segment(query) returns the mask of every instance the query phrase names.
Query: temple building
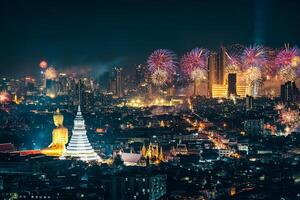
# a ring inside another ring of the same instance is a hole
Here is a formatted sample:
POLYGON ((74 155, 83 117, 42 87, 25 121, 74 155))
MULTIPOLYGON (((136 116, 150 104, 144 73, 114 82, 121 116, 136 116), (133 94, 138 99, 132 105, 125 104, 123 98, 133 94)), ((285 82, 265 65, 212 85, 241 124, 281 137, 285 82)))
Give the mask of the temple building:
POLYGON ((158 144, 154 145, 151 142, 148 146, 148 149, 144 144, 141 150, 141 154, 143 158, 149 158, 149 160, 155 163, 164 162, 165 160, 165 158, 162 147, 158 147, 160 146, 158 144))
POLYGON ((57 156, 59 157, 63 155, 66 149, 65 145, 68 143, 68 129, 63 126, 63 122, 64 118, 62 114, 61 116, 59 109, 57 109, 57 110, 53 117, 53 120, 56 127, 53 131, 52 134, 52 143, 46 149, 42 149, 40 152, 43 154, 50 156, 57 156))
POLYGON ((77 114, 74 121, 74 127, 72 131, 72 135, 69 143, 65 152, 61 158, 62 159, 64 159, 70 157, 76 158, 83 161, 102 161, 101 159, 94 150, 89 141, 86 132, 85 123, 84 119, 82 115, 80 106, 78 106, 78 109, 77 114))

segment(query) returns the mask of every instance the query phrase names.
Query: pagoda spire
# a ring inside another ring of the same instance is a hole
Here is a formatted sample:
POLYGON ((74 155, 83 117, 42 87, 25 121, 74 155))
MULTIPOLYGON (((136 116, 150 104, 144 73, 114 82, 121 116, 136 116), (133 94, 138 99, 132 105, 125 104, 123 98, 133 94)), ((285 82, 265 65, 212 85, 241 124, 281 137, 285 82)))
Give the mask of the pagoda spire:
POLYGON ((90 143, 86 133, 87 133, 85 126, 85 121, 82 115, 79 103, 77 114, 74 120, 74 127, 72 131, 72 135, 70 141, 64 154, 61 158, 62 159, 66 158, 67 157, 73 157, 83 161, 89 161, 96 160, 101 161, 101 159, 98 155, 94 150, 90 143))

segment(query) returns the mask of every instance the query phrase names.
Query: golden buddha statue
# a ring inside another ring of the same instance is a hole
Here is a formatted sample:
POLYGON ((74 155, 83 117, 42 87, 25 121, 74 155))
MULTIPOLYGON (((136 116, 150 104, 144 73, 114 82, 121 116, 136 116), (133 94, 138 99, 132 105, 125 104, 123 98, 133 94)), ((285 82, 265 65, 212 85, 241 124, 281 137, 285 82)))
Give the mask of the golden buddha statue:
POLYGON ((48 147, 48 148, 40 150, 42 151, 40 152, 49 156, 62 156, 64 153, 66 148, 65 146, 68 142, 68 129, 63 126, 63 122, 64 118, 62 114, 61 116, 59 109, 57 109, 57 110, 53 117, 53 120, 56 127, 53 131, 52 134, 52 142, 48 147))

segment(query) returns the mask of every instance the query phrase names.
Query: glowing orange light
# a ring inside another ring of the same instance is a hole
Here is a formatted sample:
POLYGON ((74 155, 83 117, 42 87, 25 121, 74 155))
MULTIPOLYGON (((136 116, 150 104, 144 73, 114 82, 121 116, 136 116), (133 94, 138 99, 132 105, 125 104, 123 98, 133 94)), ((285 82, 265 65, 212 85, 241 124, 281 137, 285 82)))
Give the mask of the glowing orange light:
POLYGON ((49 66, 48 65, 46 61, 44 60, 42 61, 41 61, 39 65, 41 67, 39 68, 45 69, 49 66))
POLYGON ((10 101, 10 95, 6 92, 1 92, 0 95, 0 103, 3 103, 1 104, 6 103, 9 101, 10 101))

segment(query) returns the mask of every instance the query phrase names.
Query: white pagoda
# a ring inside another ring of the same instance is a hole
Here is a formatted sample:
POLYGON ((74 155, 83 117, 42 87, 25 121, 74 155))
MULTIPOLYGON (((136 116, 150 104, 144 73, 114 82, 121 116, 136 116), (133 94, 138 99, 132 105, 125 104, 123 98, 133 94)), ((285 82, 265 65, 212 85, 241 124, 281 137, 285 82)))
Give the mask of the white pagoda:
POLYGON ((77 114, 74 120, 74 126, 72 131, 72 135, 70 141, 64 154, 61 158, 61 159, 65 159, 67 157, 73 157, 83 161, 101 161, 101 159, 98 155, 94 150, 89 141, 86 133, 85 122, 81 112, 80 106, 79 104, 77 114))

